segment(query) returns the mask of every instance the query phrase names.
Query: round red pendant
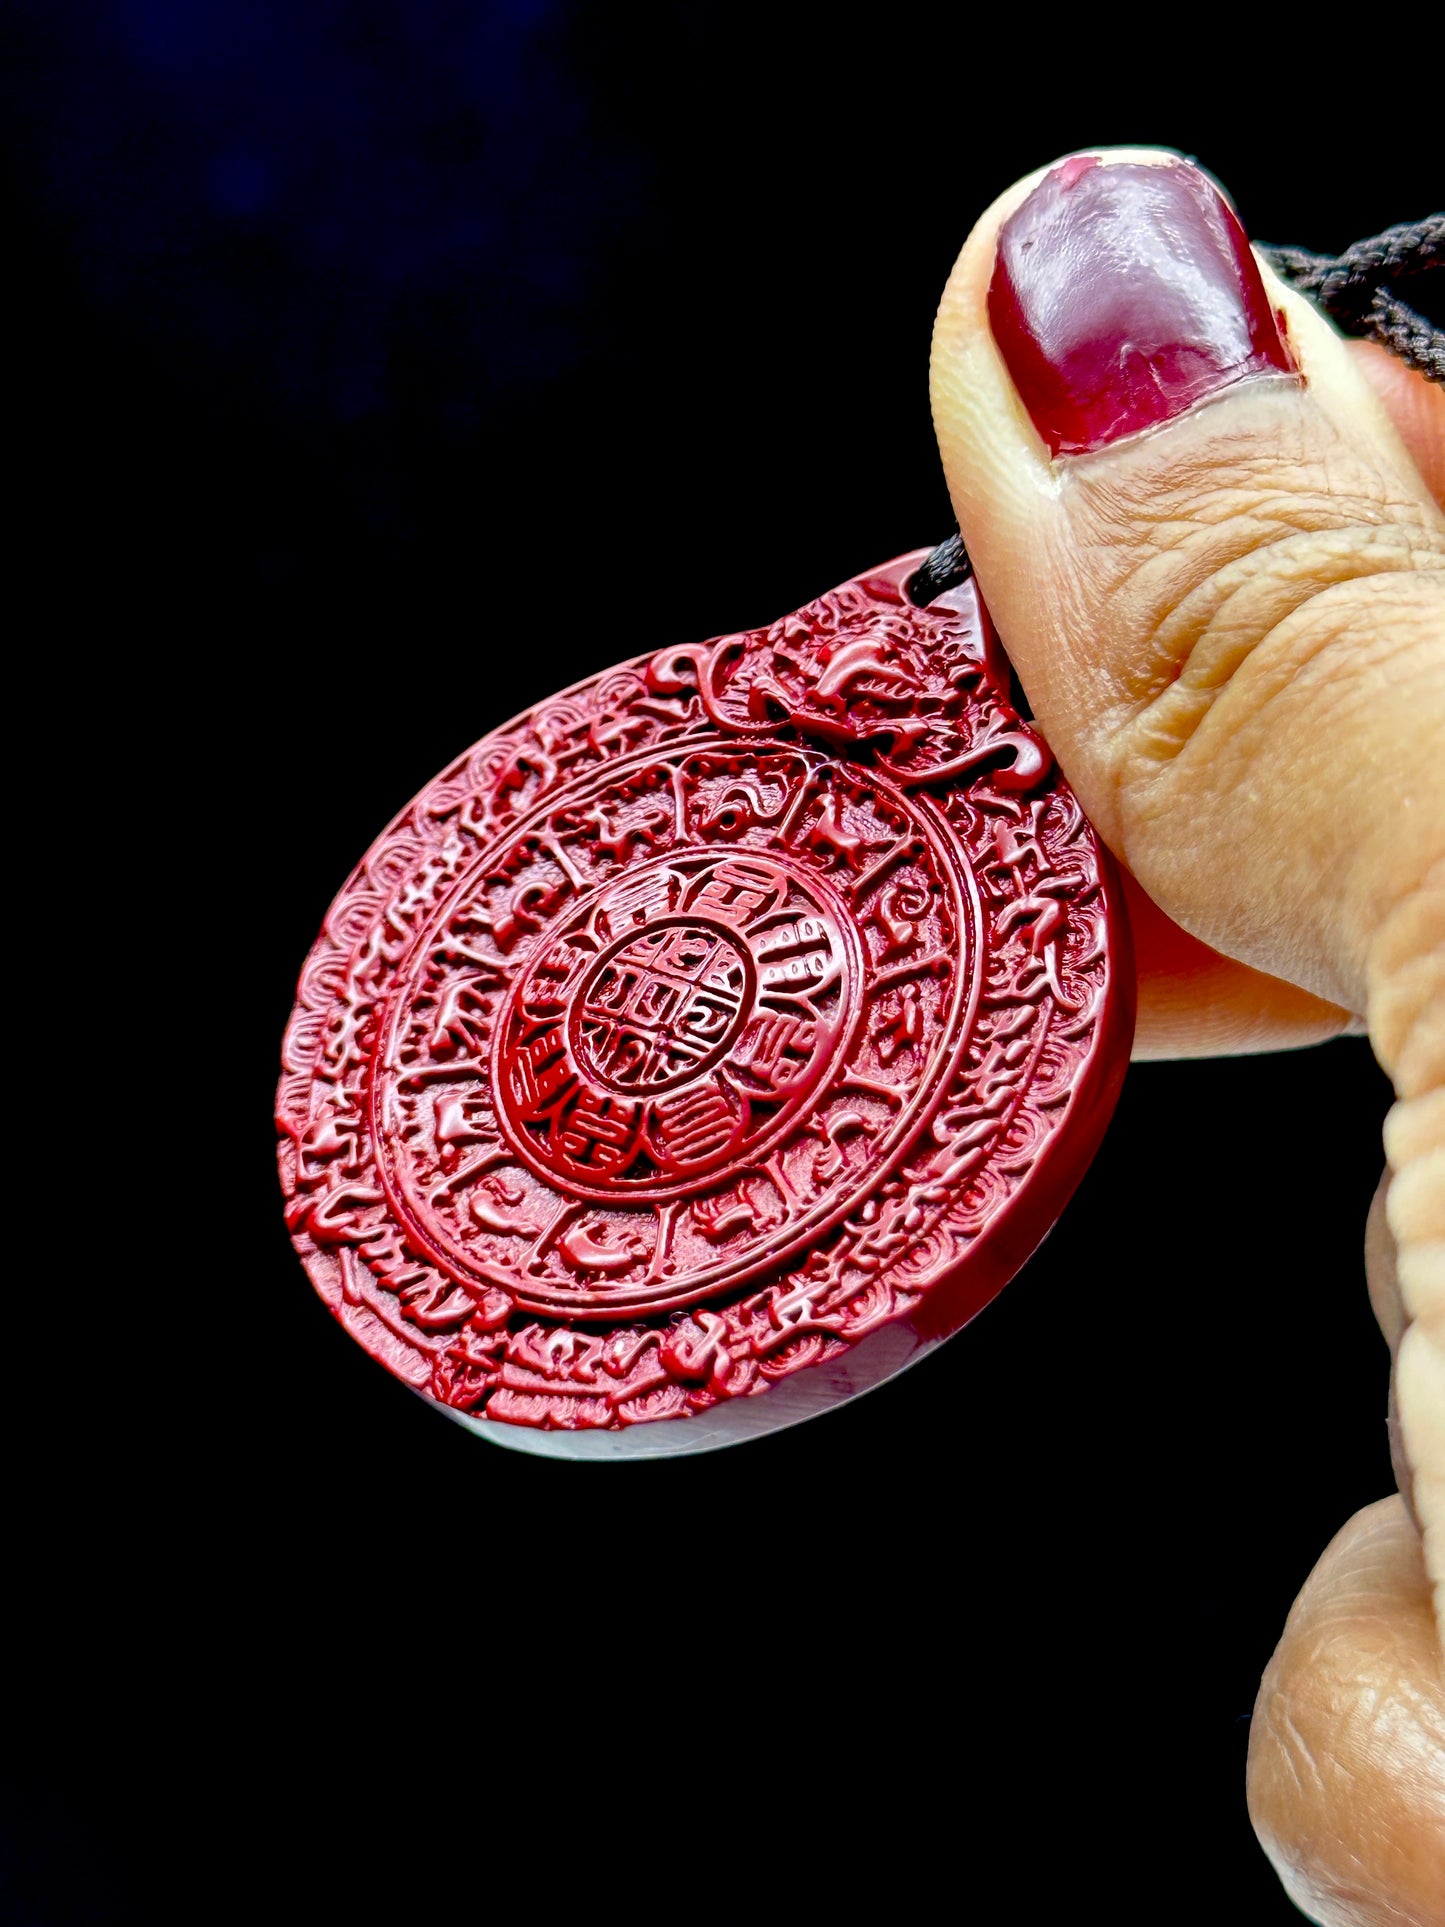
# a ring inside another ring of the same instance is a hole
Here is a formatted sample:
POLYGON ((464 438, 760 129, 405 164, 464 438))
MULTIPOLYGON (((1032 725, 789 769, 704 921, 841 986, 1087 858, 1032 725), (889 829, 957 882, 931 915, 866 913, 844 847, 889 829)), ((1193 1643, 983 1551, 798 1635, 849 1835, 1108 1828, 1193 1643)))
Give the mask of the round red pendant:
POLYGON ((1132 994, 1117 877, 1040 741, 1008 705, 1006 667, 970 581, 917 609, 905 594, 923 551, 848 583, 767 629, 639 659, 576 686, 489 735, 423 792, 377 842, 337 898, 300 980, 276 1106, 288 1224, 310 1278, 335 1315, 392 1372, 488 1438, 553 1455, 609 1457, 702 1450, 790 1423, 882 1381, 967 1321, 1004 1284, 1046 1233, 1097 1147, 1128 1058, 1132 994))

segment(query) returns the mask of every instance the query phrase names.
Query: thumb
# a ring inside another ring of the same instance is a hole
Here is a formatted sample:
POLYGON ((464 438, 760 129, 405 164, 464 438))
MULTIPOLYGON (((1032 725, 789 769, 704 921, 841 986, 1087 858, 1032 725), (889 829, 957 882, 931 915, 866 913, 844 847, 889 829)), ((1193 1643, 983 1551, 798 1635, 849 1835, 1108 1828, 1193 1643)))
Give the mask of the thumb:
POLYGON ((1438 767, 1445 734, 1445 522, 1365 378, 1327 324, 1258 265, 1225 201, 1199 170, 1160 150, 1118 150, 1071 159, 1010 189, 977 225, 955 267, 938 314, 931 371, 935 421, 951 496, 983 590, 1041 726, 1096 826, 1163 911, 1212 947, 1356 1012, 1365 1011, 1387 930, 1418 922, 1426 872, 1445 855, 1445 792, 1438 767))
POLYGON ((1074 157, 1011 188, 975 227, 952 274, 937 317, 931 370, 934 414, 948 485, 980 583, 1043 730, 1094 824, 1164 913, 1215 950, 1368 1018, 1373 1044, 1398 1093, 1385 1138, 1394 1177, 1388 1204, 1407 1325, 1397 1355, 1398 1414, 1440 1627, 1445 1630, 1445 699, 1445 520, 1363 373, 1329 326, 1255 260, 1230 208, 1197 168, 1155 149, 1074 157))

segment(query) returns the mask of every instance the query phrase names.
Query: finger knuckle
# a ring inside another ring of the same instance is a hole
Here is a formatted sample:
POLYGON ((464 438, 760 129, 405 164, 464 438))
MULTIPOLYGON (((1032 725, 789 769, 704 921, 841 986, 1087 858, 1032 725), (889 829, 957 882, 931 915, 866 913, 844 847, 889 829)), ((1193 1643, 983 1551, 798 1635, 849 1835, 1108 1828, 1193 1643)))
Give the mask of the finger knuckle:
POLYGON ((1421 1099, 1445 1090, 1445 859, 1443 855, 1425 871, 1417 886, 1399 899, 1376 931, 1367 957, 1368 1015, 1371 1037, 1401 1100, 1421 1099))
POLYGON ((1322 529, 1267 527, 1259 512, 1234 517, 1229 553, 1195 581, 1176 582, 1177 593, 1148 631, 1148 665, 1135 688, 1124 691, 1127 710, 1119 736, 1122 775, 1142 784, 1177 762, 1210 729, 1203 749, 1213 751, 1287 692, 1307 688, 1311 703, 1357 702, 1388 682, 1432 674, 1445 648, 1445 532, 1425 526, 1354 523, 1322 529))
MULTIPOLYGON (((1349 887, 1366 935, 1445 853, 1445 801, 1433 769, 1445 731, 1445 532, 1431 527, 1354 522, 1325 529, 1273 530, 1199 577, 1162 615, 1148 642, 1153 667, 1143 687, 1125 693, 1108 746, 1114 799, 1126 850, 1193 821, 1214 840, 1316 836, 1318 863, 1355 873, 1349 887)), ((1259 513, 1235 521, 1232 547, 1260 528, 1259 513)))

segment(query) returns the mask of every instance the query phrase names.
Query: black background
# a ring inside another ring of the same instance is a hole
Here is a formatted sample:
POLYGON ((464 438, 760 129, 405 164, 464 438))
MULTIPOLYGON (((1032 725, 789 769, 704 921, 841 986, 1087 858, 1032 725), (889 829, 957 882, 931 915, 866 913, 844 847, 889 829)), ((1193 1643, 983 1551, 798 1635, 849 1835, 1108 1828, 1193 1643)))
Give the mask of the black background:
POLYGON ((900 15, 788 36, 781 16, 707 5, 645 11, 536 5, 195 6, 98 0, 10 10, 11 287, 21 660, 38 681, 15 726, 41 762, 19 820, 36 868, 62 878, 26 1032, 42 1067, 28 1257, 11 1279, 16 1390, 34 1401, 19 1450, 14 1853, 0 1897, 21 1922, 339 1916, 350 1881, 402 1883, 405 1919, 493 1904, 518 1867, 532 1908, 855 1907, 874 1876, 910 1916, 934 1888, 995 1918, 1294 1919, 1247 1827, 1242 1776, 1253 1692, 1295 1590, 1344 1518, 1388 1489, 1385 1350, 1369 1317, 1358 1253, 1388 1092, 1363 1042, 1256 1060, 1135 1068, 1103 1151, 1043 1253, 972 1329, 904 1379, 806 1429, 710 1458, 608 1471, 490 1451, 413 1399, 343 1338, 306 1285, 280 1223, 269 1105, 295 974, 333 893, 374 834, 439 766, 521 706, 624 655, 759 622, 951 525, 929 429, 925 365, 933 304, 974 215, 1019 173, 1079 144, 1144 139, 1195 152, 1227 183, 1254 235, 1326 249, 1427 210, 1431 188, 1409 113, 1324 109, 1303 47, 1091 44, 1088 25, 900 15))

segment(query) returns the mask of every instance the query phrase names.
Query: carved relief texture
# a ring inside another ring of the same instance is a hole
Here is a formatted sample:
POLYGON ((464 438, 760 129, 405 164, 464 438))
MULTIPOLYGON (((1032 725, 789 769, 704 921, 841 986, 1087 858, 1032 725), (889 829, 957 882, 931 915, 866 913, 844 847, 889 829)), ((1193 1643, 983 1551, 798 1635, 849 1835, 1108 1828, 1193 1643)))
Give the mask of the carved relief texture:
POLYGON ((279 1159, 289 1227, 310 1277, 331 1310, 375 1357, 434 1400, 501 1423, 579 1429, 681 1419, 840 1353, 979 1263, 992 1228, 1068 1126, 1073 1092, 1104 1041, 1118 971, 1109 939, 1112 876, 1074 799, 1008 701, 1006 674, 970 583, 917 610, 902 589, 919 557, 904 557, 763 630, 629 662, 517 718, 446 770, 380 838, 338 897, 301 976, 278 1095, 279 1159))

